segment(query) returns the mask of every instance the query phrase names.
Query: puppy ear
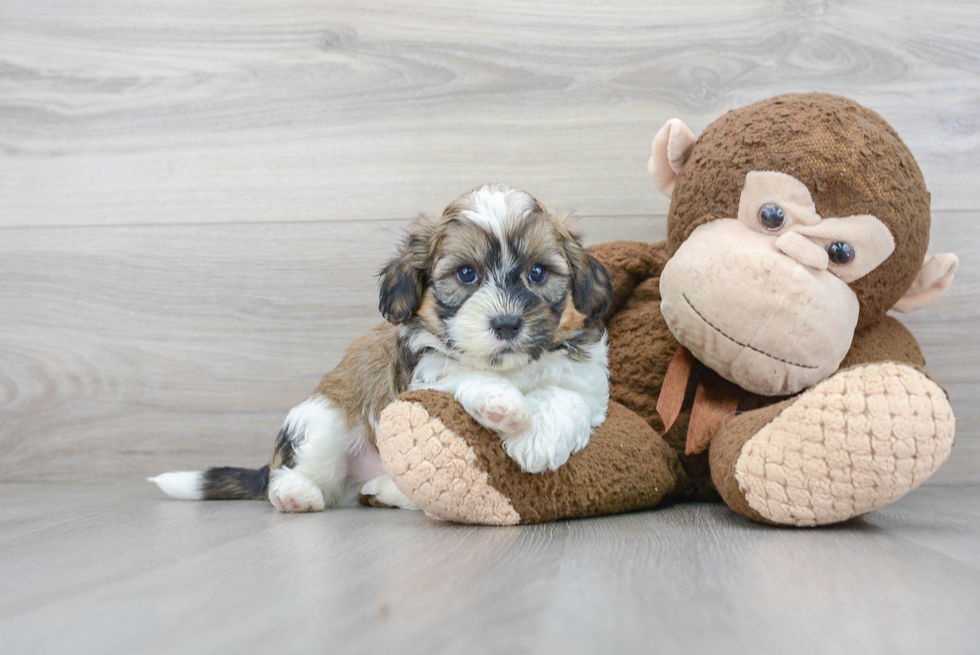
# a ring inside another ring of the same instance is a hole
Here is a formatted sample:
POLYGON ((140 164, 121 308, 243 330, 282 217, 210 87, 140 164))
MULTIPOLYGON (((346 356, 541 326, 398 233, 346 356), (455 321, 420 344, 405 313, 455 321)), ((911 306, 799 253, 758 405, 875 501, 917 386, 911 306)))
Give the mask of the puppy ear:
POLYGON ((578 237, 572 232, 565 230, 562 236, 563 245, 572 270, 572 297, 576 310, 590 318, 599 317, 607 312, 613 300, 613 288, 611 278, 605 267, 582 246, 578 237))
POLYGON ((422 214, 410 228, 400 247, 399 252, 379 273, 379 309, 386 320, 396 325, 403 323, 416 314, 425 288, 433 235, 433 219, 422 214))
POLYGON ((601 263, 592 256, 586 253, 584 264, 576 270, 573 281, 573 300, 577 309, 590 318, 602 316, 608 311, 613 299, 613 288, 609 273, 601 263))
POLYGON ((379 309, 386 320, 396 325, 403 323, 414 315, 418 308, 422 292, 422 281, 418 271, 412 264, 410 254, 404 253, 388 263, 379 275, 379 309))

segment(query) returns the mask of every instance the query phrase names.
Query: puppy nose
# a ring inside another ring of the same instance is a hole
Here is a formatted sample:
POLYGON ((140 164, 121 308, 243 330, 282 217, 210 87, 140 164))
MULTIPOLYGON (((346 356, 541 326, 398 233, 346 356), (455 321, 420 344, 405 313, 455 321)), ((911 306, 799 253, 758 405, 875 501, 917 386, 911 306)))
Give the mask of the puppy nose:
POLYGON ((516 336, 522 325, 522 320, 520 316, 510 315, 505 316, 500 316, 496 317, 491 320, 491 326, 497 337, 506 340, 511 340, 516 336))

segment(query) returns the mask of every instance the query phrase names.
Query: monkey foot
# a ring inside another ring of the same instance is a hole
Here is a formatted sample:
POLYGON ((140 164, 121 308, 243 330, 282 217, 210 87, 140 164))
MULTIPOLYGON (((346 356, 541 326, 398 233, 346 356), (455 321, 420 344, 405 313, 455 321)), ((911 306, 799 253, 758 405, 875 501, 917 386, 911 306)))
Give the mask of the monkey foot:
MULTIPOLYGON (((810 526, 840 522, 890 504, 925 481, 947 459, 954 438, 955 420, 945 392, 924 374, 909 366, 890 362, 860 366, 841 371, 783 405, 778 415, 743 443, 733 467, 739 491, 752 512, 742 512, 780 525, 810 526)), ((733 499, 725 498, 736 510, 743 499, 733 499)))
POLYGON ((430 390, 407 392, 383 411, 377 432, 377 444, 385 471, 410 500, 432 517, 456 522, 489 525, 524 524, 617 513, 652 507, 676 490, 686 477, 675 453, 640 416, 611 401, 605 423, 594 431, 589 445, 569 458, 568 462, 556 470, 537 474, 526 473, 504 450, 500 438, 477 423, 451 395, 430 390))
POLYGON ((377 442, 386 470, 399 489, 415 504, 424 509, 429 516, 450 521, 491 525, 514 525, 521 519, 508 499, 490 485, 488 475, 480 466, 475 452, 469 444, 435 417, 419 402, 396 400, 383 411, 377 442))

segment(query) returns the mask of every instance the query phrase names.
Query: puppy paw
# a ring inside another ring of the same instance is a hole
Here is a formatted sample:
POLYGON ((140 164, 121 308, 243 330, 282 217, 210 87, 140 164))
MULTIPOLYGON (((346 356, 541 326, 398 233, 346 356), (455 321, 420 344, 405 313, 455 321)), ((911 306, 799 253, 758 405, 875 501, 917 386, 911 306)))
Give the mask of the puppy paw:
POLYGON ((288 470, 278 470, 273 476, 269 485, 269 498, 273 505, 280 511, 286 513, 313 512, 324 510, 326 505, 323 494, 319 488, 313 481, 298 473, 288 470))
POLYGON ((556 470, 567 462, 571 454, 580 451, 588 442, 588 433, 583 440, 580 435, 569 435, 555 434, 545 426, 540 429, 531 429, 516 437, 503 442, 503 446, 508 455, 527 473, 539 473, 556 470))
POLYGON ((529 407, 523 396, 517 391, 492 391, 484 398, 475 412, 474 418, 483 426, 506 437, 518 435, 530 429, 532 425, 532 419, 529 407))

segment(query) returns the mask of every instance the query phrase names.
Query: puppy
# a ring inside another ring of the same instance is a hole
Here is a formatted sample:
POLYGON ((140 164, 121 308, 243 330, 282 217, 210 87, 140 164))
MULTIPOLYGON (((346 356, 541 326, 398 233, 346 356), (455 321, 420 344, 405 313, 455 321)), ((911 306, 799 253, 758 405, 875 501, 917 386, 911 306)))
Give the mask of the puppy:
POLYGON ((276 441, 269 466, 260 469, 214 468, 204 472, 171 472, 150 479, 172 497, 191 499, 247 499, 268 497, 281 512, 307 512, 356 502, 358 492, 374 497, 374 503, 409 508, 415 507, 384 474, 374 442, 381 410, 405 390, 429 388, 452 393, 474 420, 499 435, 506 452, 528 473, 555 470, 588 444, 592 428, 604 422, 609 398, 606 337, 601 318, 611 304, 612 290, 607 270, 586 252, 563 215, 551 214, 527 193, 500 184, 475 188, 449 205, 440 216, 422 215, 411 225, 398 254, 380 273, 380 310, 388 322, 355 340, 338 366, 324 377, 311 397, 290 410, 276 441))

